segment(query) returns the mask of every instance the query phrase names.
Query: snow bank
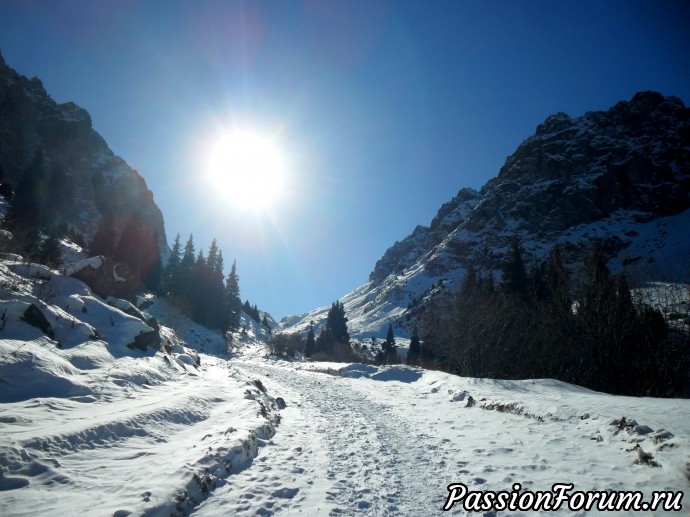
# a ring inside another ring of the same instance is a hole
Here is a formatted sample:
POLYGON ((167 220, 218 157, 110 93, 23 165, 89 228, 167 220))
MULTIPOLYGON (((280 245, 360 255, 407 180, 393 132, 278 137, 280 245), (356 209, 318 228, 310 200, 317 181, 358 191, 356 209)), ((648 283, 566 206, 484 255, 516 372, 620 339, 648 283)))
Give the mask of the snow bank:
POLYGON ((96 256, 81 260, 70 266, 65 269, 65 275, 71 276, 86 268, 97 269, 101 268, 105 262, 104 256, 96 256))
POLYGON ((54 352, 54 346, 46 338, 42 337, 30 341, 0 340, 0 355, 2 359, 0 363, 0 380, 2 380, 2 389, 0 393, 0 402, 13 402, 42 397, 67 397, 88 394, 92 392, 79 380, 80 372, 70 362, 54 352))
POLYGON ((394 381, 408 383, 416 382, 423 376, 423 369, 402 365, 383 366, 379 367, 361 364, 352 364, 339 370, 339 374, 344 377, 357 378, 367 378, 380 381, 394 381))

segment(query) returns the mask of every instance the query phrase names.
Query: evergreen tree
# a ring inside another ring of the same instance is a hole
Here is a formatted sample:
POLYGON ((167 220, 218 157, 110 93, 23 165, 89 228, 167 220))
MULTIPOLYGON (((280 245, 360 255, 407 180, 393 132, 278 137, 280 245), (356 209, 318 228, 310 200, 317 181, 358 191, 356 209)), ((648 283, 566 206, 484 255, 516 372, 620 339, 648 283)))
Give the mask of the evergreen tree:
POLYGON ((406 362, 409 365, 415 366, 420 364, 421 356, 421 344, 418 331, 416 324, 413 329, 406 362))
POLYGON ((261 320, 261 325, 265 327, 267 329, 269 336, 272 334, 272 330, 270 326, 269 322, 267 318, 267 314, 265 313, 264 313, 261 320))
POLYGON ((546 294, 547 299, 551 302, 552 307, 559 309, 559 313, 565 311, 570 312, 571 306, 570 283, 567 272, 563 264, 560 246, 557 245, 552 248, 549 254, 545 265, 544 278, 546 294))
POLYGON ((178 280, 176 283, 178 289, 178 293, 184 296, 191 291, 193 284, 193 272, 195 260, 195 246, 192 233, 190 235, 185 245, 183 254, 180 262, 178 274, 178 280))
POLYGON ((347 327, 347 323, 348 319, 345 315, 344 305, 340 302, 336 300, 328 312, 326 326, 327 331, 332 337, 334 341, 349 345, 350 339, 349 333, 347 327))
POLYGON ((522 256, 521 245, 517 235, 511 239, 510 247, 510 251, 507 262, 502 266, 502 286, 505 293, 509 295, 520 296, 524 297, 527 293, 527 275, 522 256))
POLYGON ((313 326, 313 322, 311 322, 308 330, 305 348, 305 357, 311 357, 314 352, 315 352, 316 348, 316 344, 314 331, 313 326))
POLYGON ((382 347, 384 355, 384 359, 387 364, 392 364, 396 363, 397 355, 396 348, 396 344, 393 331, 392 324, 389 325, 385 341, 382 347))
POLYGON ((235 330, 239 329, 241 318, 242 305, 240 297, 239 278, 236 269, 236 261, 233 261, 230 272, 227 277, 225 287, 225 301, 228 313, 228 325, 230 329, 235 330))
POLYGON ((333 360, 346 360, 352 357, 352 351, 350 345, 350 337, 347 328, 347 323, 348 319, 345 315, 344 307, 341 302, 337 301, 332 304, 328 313, 325 325, 321 327, 321 330, 316 340, 315 352, 322 353, 333 360))
POLYGON ((227 314, 225 304, 225 291, 223 279, 223 258, 222 253, 218 248, 216 239, 214 238, 209 248, 208 256, 207 260, 208 274, 205 299, 206 311, 208 325, 219 330, 225 330, 227 323, 227 314))
POLYGON ((39 249, 38 256, 39 262, 55 268, 60 266, 62 262, 62 255, 58 238, 53 235, 49 235, 42 243, 39 249))
POLYGON ((318 353, 327 354, 331 347, 331 339, 329 336, 325 326, 320 327, 319 335, 316 338, 315 342, 314 353, 318 353))
POLYGON ((196 321, 204 325, 208 325, 207 314, 208 316, 207 296, 206 296, 209 284, 209 269, 204 254, 203 249, 199 249, 193 268, 193 282, 192 287, 188 293, 189 298, 192 308, 192 318, 196 321))
POLYGON ((223 265, 222 254, 218 248, 216 239, 214 237, 209 248, 207 262, 210 271, 214 278, 219 278, 222 282, 223 274, 223 265))

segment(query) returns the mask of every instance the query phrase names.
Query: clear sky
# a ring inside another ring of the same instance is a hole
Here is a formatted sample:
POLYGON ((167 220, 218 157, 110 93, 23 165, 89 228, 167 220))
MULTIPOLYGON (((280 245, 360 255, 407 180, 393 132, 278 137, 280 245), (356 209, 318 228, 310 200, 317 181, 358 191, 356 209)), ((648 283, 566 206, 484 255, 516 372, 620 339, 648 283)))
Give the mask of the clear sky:
POLYGON ((374 265, 388 247, 411 232, 417 224, 428 225, 440 206, 465 186, 478 188, 498 173, 507 156, 550 114, 563 110, 572 116, 608 107, 640 90, 652 89, 690 102, 690 2, 684 1, 382 1, 277 0, 273 1, 0 0, 0 49, 7 63, 23 75, 39 77, 56 102, 73 101, 90 111, 94 127, 115 152, 143 175, 165 217, 168 240, 193 233, 197 245, 207 246, 215 235, 225 256, 226 266, 236 257, 242 296, 277 318, 326 305, 365 282, 374 265), (261 212, 246 208, 230 187, 209 186, 202 173, 212 144, 225 127, 247 127, 278 142, 287 161, 282 193, 261 212))

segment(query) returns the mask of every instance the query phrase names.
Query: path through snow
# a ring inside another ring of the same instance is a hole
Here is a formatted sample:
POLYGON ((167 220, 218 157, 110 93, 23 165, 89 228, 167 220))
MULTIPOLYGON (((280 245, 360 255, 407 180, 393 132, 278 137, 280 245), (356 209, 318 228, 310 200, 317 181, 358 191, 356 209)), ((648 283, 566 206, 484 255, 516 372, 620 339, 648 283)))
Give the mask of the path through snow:
MULTIPOLYGON (((463 482, 472 490, 509 490, 518 481, 525 490, 549 490, 554 482, 573 482, 577 490, 640 490, 649 498, 652 490, 687 490, 689 484, 683 473, 688 456, 690 401, 614 397, 553 381, 502 381, 465 379, 439 373, 397 367, 382 370, 358 364, 344 369, 343 376, 316 371, 343 366, 261 360, 256 357, 227 363, 251 377, 260 379, 271 395, 283 397, 287 403, 276 435, 260 450, 251 467, 238 474, 197 508, 195 515, 335 515, 410 516, 441 514, 449 482, 463 482), (637 442, 656 457, 662 468, 635 464, 637 442), (611 425, 612 417, 638 418, 640 432, 611 425), (470 395, 477 404, 468 406, 470 395)), ((458 504, 449 514, 466 515, 458 504)))
POLYGON ((378 515, 421 515, 441 507, 444 500, 443 490, 420 490, 420 480, 434 477, 445 460, 433 456, 407 420, 391 413, 390 408, 372 401, 351 386, 351 380, 311 371, 297 371, 279 366, 243 362, 235 364, 242 370, 261 380, 272 394, 283 396, 287 404, 278 433, 249 468, 215 493, 199 510, 199 516, 219 509, 234 515, 267 515, 278 510, 300 510, 309 515, 367 514, 378 515))

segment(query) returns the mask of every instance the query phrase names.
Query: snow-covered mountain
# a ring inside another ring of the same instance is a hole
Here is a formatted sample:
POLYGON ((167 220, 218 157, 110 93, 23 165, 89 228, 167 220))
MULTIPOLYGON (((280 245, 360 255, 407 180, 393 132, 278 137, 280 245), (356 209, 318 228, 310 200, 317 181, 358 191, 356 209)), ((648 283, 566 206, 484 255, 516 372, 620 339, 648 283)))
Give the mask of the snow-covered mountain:
POLYGON ((122 159, 114 154, 103 139, 92 127, 92 122, 88 112, 71 102, 57 104, 46 91, 38 78, 29 79, 19 74, 7 65, 0 54, 0 179, 6 195, 8 186, 16 190, 26 170, 39 152, 43 152, 43 162, 52 199, 60 201, 56 213, 60 223, 65 224, 88 243, 96 230, 103 214, 112 213, 117 231, 121 231, 134 214, 157 236, 159 249, 166 260, 168 251, 162 214, 143 178, 122 159))
MULTIPOLYGON (((383 337, 390 322, 396 326, 396 334, 407 335, 412 312, 440 287, 455 288, 469 264, 480 270, 498 272, 514 235, 521 239, 528 261, 542 259, 553 246, 560 243, 566 263, 575 274, 596 241, 603 244, 612 271, 628 273, 633 282, 655 281, 690 282, 690 268, 690 111, 679 98, 643 91, 605 111, 589 112, 574 119, 562 112, 549 117, 508 157, 499 174, 478 191, 466 188, 441 207, 429 226, 418 226, 409 236, 390 247, 376 264, 366 283, 342 297, 354 338, 383 337)), ((311 323, 324 320, 328 306, 303 314, 285 318, 280 325, 289 332, 302 331, 311 323)))

